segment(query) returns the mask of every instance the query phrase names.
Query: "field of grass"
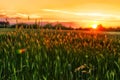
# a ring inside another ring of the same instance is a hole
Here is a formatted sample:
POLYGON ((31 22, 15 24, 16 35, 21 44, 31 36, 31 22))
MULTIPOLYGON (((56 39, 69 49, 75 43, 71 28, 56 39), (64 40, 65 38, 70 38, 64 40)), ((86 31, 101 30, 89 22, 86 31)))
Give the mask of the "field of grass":
POLYGON ((15 30, 13 31, 8 31, 4 34, 0 34, 0 80, 120 80, 120 39, 117 37, 111 37, 110 35, 93 33, 85 33, 77 31, 65 31, 59 30, 61 31, 55 30, 15 30))

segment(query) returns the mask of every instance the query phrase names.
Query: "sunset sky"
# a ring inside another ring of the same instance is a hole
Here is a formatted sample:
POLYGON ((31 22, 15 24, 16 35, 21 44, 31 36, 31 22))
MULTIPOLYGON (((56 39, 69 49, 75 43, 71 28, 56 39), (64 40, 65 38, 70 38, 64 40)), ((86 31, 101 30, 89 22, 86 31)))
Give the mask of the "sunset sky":
POLYGON ((28 18, 28 15, 31 18, 42 18, 44 20, 51 21, 55 21, 72 22, 76 22, 80 24, 80 25, 85 27, 89 27, 93 24, 102 24, 102 25, 107 27, 110 26, 120 26, 120 0, 0 0, 0 18, 7 18, 5 17, 14 18, 18 17, 23 18, 28 18))

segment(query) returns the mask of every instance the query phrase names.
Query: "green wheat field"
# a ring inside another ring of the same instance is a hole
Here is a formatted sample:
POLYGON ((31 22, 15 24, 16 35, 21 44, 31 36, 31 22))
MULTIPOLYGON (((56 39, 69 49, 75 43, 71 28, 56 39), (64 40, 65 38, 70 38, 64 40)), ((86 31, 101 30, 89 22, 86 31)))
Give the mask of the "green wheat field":
POLYGON ((15 30, 0 30, 0 80, 120 80, 120 35, 105 34, 101 32, 102 33, 92 32, 86 33, 86 32, 71 30, 47 30, 21 29, 23 30, 17 29, 13 29, 15 30))

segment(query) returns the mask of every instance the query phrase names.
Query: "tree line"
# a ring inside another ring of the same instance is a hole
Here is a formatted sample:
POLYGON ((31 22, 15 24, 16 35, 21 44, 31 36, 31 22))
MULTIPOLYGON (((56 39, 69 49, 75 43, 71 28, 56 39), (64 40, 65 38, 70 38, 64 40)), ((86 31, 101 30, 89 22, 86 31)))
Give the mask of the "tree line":
MULTIPOLYGON (((48 23, 44 25, 41 25, 37 23, 32 24, 22 23, 18 23, 11 25, 10 24, 8 21, 0 21, 0 28, 16 28, 21 29, 19 28, 28 29, 51 29, 64 30, 94 30, 91 28, 85 28, 81 27, 74 29, 72 26, 68 27, 65 26, 60 23, 58 23, 54 25, 52 23, 48 23)), ((115 28, 111 27, 106 28, 101 24, 99 24, 95 30, 104 31, 120 31, 120 27, 113 27, 115 28)))

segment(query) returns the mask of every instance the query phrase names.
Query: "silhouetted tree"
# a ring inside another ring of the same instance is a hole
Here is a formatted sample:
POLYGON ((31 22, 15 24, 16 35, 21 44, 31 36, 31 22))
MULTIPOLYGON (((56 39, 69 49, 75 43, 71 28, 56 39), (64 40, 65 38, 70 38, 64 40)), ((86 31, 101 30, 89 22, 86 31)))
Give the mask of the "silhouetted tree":
POLYGON ((45 29, 54 29, 52 25, 52 24, 49 23, 45 25, 42 27, 45 29))
POLYGON ((99 24, 97 27, 97 29, 101 31, 105 30, 105 29, 102 24, 99 24))
POLYGON ((15 24, 11 25, 11 28, 16 28, 17 25, 17 28, 25 28, 30 25, 26 24, 27 23, 17 23, 19 24, 15 24))
POLYGON ((8 21, 0 21, 0 28, 6 28, 10 25, 8 21))

